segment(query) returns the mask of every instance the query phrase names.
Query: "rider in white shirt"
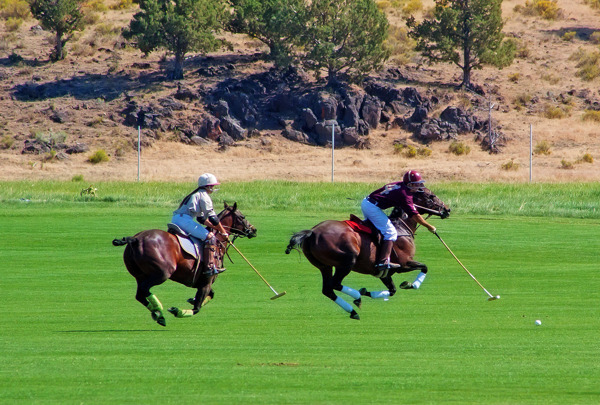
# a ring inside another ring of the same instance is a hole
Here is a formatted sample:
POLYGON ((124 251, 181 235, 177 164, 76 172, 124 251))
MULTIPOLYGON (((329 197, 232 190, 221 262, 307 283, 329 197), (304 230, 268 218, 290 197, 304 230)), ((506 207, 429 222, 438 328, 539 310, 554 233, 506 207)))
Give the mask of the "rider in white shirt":
POLYGON ((204 226, 207 226, 222 234, 228 239, 228 234, 220 222, 218 217, 213 208, 213 204, 210 196, 215 190, 215 186, 220 184, 217 180, 215 176, 209 173, 205 173, 198 178, 198 188, 184 198, 177 210, 173 214, 171 222, 177 225, 183 230, 193 236, 205 242, 205 255, 204 260, 207 273, 218 273, 226 270, 216 268, 214 261, 214 253, 216 250, 216 239, 213 232, 204 226))

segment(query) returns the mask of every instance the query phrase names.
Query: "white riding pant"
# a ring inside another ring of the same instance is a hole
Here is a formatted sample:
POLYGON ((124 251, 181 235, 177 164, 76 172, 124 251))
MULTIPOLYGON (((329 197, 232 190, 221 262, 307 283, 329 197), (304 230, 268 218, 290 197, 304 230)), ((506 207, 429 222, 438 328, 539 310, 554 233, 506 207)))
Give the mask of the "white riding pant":
POLYGON ((206 228, 201 225, 190 216, 183 214, 174 214, 172 218, 171 222, 179 226, 179 227, 193 236, 200 239, 204 241, 206 238, 209 232, 206 228))
POLYGON ((388 217, 385 212, 365 198, 362 202, 361 205, 362 212, 366 219, 369 219, 377 229, 379 229, 383 236, 384 240, 396 241, 398 236, 397 231, 388 217))

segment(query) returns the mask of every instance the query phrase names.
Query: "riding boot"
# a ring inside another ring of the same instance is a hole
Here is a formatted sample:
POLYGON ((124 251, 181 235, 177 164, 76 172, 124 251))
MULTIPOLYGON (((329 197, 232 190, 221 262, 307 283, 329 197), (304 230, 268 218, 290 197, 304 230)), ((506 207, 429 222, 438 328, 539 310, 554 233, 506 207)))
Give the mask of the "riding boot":
POLYGON ((216 239, 214 238, 207 239, 204 244, 204 274, 211 275, 218 274, 223 272, 227 269, 218 267, 217 262, 218 262, 217 253, 216 239))
POLYGON ((388 240, 383 240, 378 253, 376 268, 378 269, 387 268, 400 268, 401 266, 397 264, 390 263, 390 257, 393 247, 394 241, 388 240))

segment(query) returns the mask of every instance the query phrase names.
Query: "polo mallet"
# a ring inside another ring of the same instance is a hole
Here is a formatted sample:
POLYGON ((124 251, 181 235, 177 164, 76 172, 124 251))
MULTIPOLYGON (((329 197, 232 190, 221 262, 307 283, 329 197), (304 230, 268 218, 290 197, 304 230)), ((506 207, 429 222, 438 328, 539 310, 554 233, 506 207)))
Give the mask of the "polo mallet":
POLYGON ((439 235, 436 231, 435 234, 438 238, 461 266, 470 276, 484 291, 489 297, 488 300, 489 301, 500 299, 499 295, 494 296, 485 288, 483 286, 467 269, 456 256, 451 250, 441 237, 439 235))
POLYGON ((281 293, 277 293, 277 292, 267 281, 258 271, 248 260, 236 246, 230 241, 229 242, 230 244, 240 255, 264 282, 273 292, 276 295, 272 297, 269 299, 274 300, 283 296, 286 294, 286 290, 281 293))

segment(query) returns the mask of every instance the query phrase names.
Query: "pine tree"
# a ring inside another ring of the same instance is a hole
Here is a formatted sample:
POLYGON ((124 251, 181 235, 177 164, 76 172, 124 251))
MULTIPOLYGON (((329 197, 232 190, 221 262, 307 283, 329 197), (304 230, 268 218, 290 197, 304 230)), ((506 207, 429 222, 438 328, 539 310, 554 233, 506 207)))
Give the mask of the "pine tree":
POLYGON ((509 66, 514 58, 516 46, 514 41, 506 40, 502 32, 503 24, 501 12, 502 0, 435 0, 436 5, 433 14, 433 18, 417 23, 413 15, 406 20, 410 36, 417 40, 416 50, 421 52, 431 63, 450 62, 455 64, 462 69, 463 76, 461 87, 471 88, 471 70, 480 69, 486 64, 501 68, 509 66))
POLYGON ((293 63, 295 56, 295 46, 298 42, 299 35, 304 31, 306 14, 307 9, 305 0, 229 0, 234 10, 230 25, 230 31, 237 33, 243 33, 257 39, 267 45, 270 51, 269 57, 280 67, 285 67, 293 63))
POLYGON ((55 48, 51 55, 50 59, 55 61, 64 59, 64 46, 71 38, 71 33, 84 27, 83 16, 81 10, 82 0, 30 0, 29 4, 32 15, 39 21, 42 28, 55 33, 55 48))
POLYGON ((374 0, 313 0, 309 8, 306 32, 302 34, 302 45, 305 52, 303 56, 303 62, 306 67, 316 72, 319 78, 322 70, 326 70, 329 82, 335 81, 338 75, 343 72, 358 78, 381 66, 389 56, 389 50, 385 48, 384 43, 387 38, 389 25, 385 14, 378 9, 374 0))
POLYGON ((191 51, 209 52, 217 49, 226 43, 214 35, 221 30, 225 19, 225 5, 217 0, 139 0, 140 11, 135 14, 128 29, 124 31, 124 37, 137 39, 137 47, 146 54, 160 48, 166 49, 174 54, 174 68, 169 78, 176 79, 183 79, 183 67, 185 55, 191 51))

